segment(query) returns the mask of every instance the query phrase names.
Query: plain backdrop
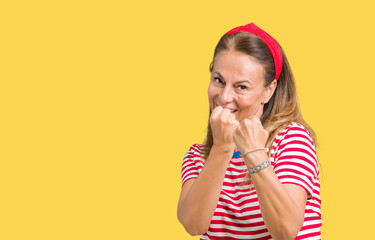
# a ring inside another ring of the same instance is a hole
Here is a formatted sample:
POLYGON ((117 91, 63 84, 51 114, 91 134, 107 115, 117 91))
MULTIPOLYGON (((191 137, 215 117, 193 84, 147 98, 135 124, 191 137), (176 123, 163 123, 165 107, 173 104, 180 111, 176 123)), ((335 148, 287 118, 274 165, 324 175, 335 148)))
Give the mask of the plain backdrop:
POLYGON ((374 3, 365 0, 351 1, 165 1, 37 1, 3 1, 0 6, 0 239, 8 240, 21 239, 199 239, 188 235, 178 221, 176 215, 177 203, 181 186, 180 174, 182 159, 191 144, 203 142, 208 118, 207 89, 210 75, 208 71, 214 48, 221 36, 231 28, 253 22, 277 39, 285 51, 295 75, 300 104, 304 118, 316 131, 319 144, 317 150, 321 166, 321 189, 323 222, 322 239, 370 239, 372 234, 374 209, 372 195, 375 160, 372 153, 374 112, 374 3))

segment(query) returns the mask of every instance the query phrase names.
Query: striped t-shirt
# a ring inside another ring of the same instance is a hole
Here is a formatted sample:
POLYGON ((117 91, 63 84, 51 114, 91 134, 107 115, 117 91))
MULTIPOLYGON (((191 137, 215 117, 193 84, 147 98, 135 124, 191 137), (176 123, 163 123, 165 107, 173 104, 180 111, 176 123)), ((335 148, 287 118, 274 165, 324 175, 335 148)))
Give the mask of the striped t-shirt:
MULTIPOLYGON (((322 225, 320 208, 321 202, 319 195, 320 194, 319 173, 315 148, 308 132, 302 125, 295 123, 291 123, 276 136, 271 148, 270 157, 273 168, 281 183, 295 184, 304 188, 308 194, 308 199, 306 203, 304 218, 304 224, 295 239, 321 239, 320 231, 322 225)), ((235 152, 227 168, 219 200, 208 230, 205 234, 201 235, 199 239, 214 239, 221 240, 226 239, 230 240, 239 239, 260 239, 264 240, 272 238, 265 225, 261 214, 257 197, 256 191, 252 184, 244 184, 244 174, 247 170, 242 157, 239 157, 239 152, 235 152)), ((191 146, 184 158, 182 165, 182 185, 189 179, 197 178, 204 166, 203 151, 204 145, 195 144, 191 146)))

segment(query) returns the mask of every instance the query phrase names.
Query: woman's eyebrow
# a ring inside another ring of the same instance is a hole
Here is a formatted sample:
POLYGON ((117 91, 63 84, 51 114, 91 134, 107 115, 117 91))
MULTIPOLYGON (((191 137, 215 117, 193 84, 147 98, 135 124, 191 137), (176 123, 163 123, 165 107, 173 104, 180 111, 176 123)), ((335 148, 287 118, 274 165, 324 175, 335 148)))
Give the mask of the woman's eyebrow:
POLYGON ((216 73, 218 75, 219 75, 220 78, 224 79, 224 77, 218 72, 213 72, 216 73))
POLYGON ((237 81, 236 84, 247 83, 252 85, 252 82, 248 80, 240 80, 242 81, 237 81))
MULTIPOLYGON (((253 83, 249 80, 242 80, 235 82, 236 84, 247 83, 251 85, 253 85, 253 83)), ((224 77, 218 72, 213 72, 216 74, 223 80, 224 80, 224 77)))

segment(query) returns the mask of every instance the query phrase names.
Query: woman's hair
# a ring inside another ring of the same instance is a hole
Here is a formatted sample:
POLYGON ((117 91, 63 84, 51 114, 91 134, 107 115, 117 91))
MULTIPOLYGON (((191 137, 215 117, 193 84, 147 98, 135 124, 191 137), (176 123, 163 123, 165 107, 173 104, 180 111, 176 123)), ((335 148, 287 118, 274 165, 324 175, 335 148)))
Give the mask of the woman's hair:
MULTIPOLYGON (((280 47, 282 54, 283 62, 281 74, 277 82, 277 86, 273 95, 268 102, 264 105, 263 114, 260 119, 264 127, 270 135, 265 146, 270 149, 273 141, 279 131, 283 129, 292 122, 298 123, 304 126, 309 132, 315 146, 317 146, 317 143, 314 131, 303 119, 299 107, 296 88, 293 74, 287 59, 282 48, 280 47)), ((275 68, 273 58, 267 45, 258 36, 245 32, 240 32, 232 34, 225 34, 220 40, 215 49, 213 60, 210 65, 210 73, 213 70, 215 58, 220 51, 233 50, 246 54, 254 59, 263 66, 265 73, 265 87, 267 87, 271 84, 275 77, 275 68)), ((212 130, 210 124, 210 120, 208 123, 207 136, 205 140, 204 153, 206 160, 213 145, 213 139, 212 130)))

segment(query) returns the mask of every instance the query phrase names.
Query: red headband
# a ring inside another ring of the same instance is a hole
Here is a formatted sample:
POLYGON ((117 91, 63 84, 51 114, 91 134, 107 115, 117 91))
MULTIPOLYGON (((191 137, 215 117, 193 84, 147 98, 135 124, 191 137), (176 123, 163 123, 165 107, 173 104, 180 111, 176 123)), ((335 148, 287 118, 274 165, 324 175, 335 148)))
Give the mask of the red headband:
POLYGON ((227 34, 233 34, 239 32, 247 32, 255 35, 262 39, 263 41, 268 47, 273 57, 275 68, 275 78, 277 81, 279 77, 282 69, 282 54, 279 46, 277 42, 267 33, 263 30, 258 27, 253 23, 251 23, 244 26, 241 26, 234 28, 226 33, 227 34))

